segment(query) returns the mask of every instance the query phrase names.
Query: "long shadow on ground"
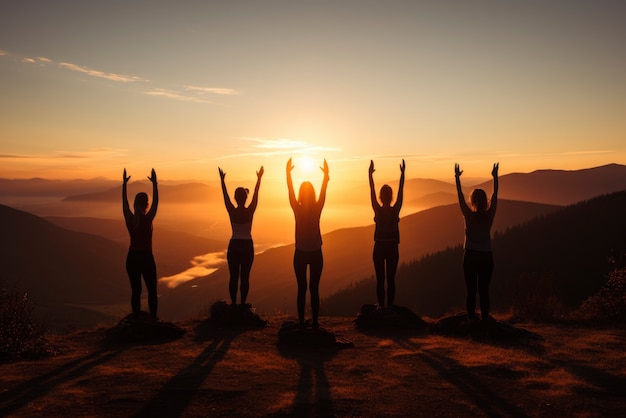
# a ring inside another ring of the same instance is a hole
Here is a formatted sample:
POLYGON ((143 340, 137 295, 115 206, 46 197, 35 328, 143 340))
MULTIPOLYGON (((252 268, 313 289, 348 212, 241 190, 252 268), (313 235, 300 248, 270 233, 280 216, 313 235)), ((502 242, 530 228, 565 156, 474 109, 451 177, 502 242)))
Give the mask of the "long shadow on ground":
POLYGON ((235 338, 242 332, 237 329, 215 329, 208 320, 199 324, 196 328, 196 342, 212 341, 197 357, 193 362, 173 376, 134 417, 153 417, 157 416, 178 417, 182 415, 187 407, 198 393, 202 385, 217 364, 223 360, 235 338))

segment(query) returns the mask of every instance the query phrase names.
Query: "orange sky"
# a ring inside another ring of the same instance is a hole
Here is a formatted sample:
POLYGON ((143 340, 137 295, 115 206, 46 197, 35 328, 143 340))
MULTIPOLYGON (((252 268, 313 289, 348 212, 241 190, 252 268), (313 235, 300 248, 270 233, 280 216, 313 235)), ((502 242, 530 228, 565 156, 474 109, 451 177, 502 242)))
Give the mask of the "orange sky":
MULTIPOLYGON (((511 2, 392 2, 349 1, 341 2, 243 1, 221 2, 82 2, 10 1, 0 3, 0 178, 120 178, 124 166, 137 178, 147 175, 154 166, 162 179, 218 179, 217 166, 224 168, 233 182, 253 179, 260 164, 265 166, 267 178, 283 179, 286 160, 306 157, 313 159, 317 168, 327 158, 333 181, 362 179, 371 158, 376 159, 379 178, 396 178, 399 160, 406 159, 409 177, 451 178, 455 161, 463 164, 469 176, 488 176, 492 162, 500 161, 502 174, 546 168, 575 169, 626 161, 626 28, 623 23, 626 7, 622 2, 597 1, 511 2)), ((315 181, 321 173, 316 169, 294 174, 315 181)))

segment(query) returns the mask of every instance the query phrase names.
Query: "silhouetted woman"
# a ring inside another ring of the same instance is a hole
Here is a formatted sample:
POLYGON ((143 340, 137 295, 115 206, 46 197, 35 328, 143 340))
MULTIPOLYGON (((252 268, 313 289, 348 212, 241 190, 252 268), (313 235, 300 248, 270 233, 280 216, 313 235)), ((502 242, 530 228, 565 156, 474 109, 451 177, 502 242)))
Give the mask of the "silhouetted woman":
POLYGON ((157 211, 159 199, 156 173, 153 168, 149 178, 153 187, 153 194, 152 203, 149 209, 149 198, 147 194, 142 192, 136 194, 134 202, 134 214, 130 209, 127 197, 127 184, 130 178, 124 169, 123 177, 122 200, 123 212, 127 229, 130 235, 130 245, 126 263, 126 269, 128 273, 132 290, 131 305, 134 317, 138 318, 141 310, 141 294, 142 290, 141 277, 143 276, 148 294, 148 302, 151 319, 156 320, 158 304, 156 266, 152 251, 152 243, 153 221, 157 211))
POLYGON ((472 208, 469 207, 464 197, 461 187, 460 177, 463 173, 458 164, 455 164, 455 175, 458 198, 460 206, 465 222, 465 235, 463 269, 467 289, 466 306, 468 318, 471 322, 477 319, 475 312, 476 304, 476 293, 477 289, 480 298, 481 316, 483 320, 491 319, 489 313, 490 309, 489 286, 494 266, 491 245, 491 229, 497 208, 498 178, 499 163, 495 163, 492 170, 493 182, 493 192, 490 204, 483 189, 474 189, 470 197, 472 208))
POLYGON ((308 265, 310 273, 309 287, 310 291, 313 327, 318 327, 319 309, 320 304, 319 297, 319 284, 323 267, 322 242, 320 227, 320 218, 325 201, 327 185, 329 180, 329 168, 325 159, 323 169, 324 177, 318 201, 316 197, 314 187, 309 181, 301 183, 297 200, 295 196, 291 174, 293 167, 291 158, 287 161, 286 171, 289 199, 295 218, 295 250, 293 262, 298 287, 297 300, 297 306, 300 325, 304 326, 304 314, 306 298, 307 284, 306 274, 308 265))
POLYGON ((379 197, 382 205, 377 202, 373 177, 374 170, 374 162, 370 161, 369 172, 369 179, 371 203, 375 214, 375 226, 373 258, 377 285, 377 297, 379 307, 385 307, 385 278, 387 282, 387 306, 393 306, 395 296, 395 278, 399 257, 398 245, 400 241, 398 224, 400 220, 399 214, 403 203, 403 191, 405 176, 405 163, 403 159, 400 168, 401 173, 397 198, 395 204, 391 205, 393 194, 392 188, 386 184, 381 187, 379 197))
POLYGON ((232 305, 236 305, 236 300, 239 277, 241 278, 240 289, 241 304, 245 306, 249 288, 249 281, 250 273, 254 258, 254 248, 251 233, 253 216, 257 206, 259 190, 262 176, 265 170, 262 165, 260 169, 257 173, 257 180, 252 199, 248 207, 245 206, 249 190, 241 187, 236 188, 234 196, 237 206, 233 205, 228 194, 225 182, 226 173, 220 168, 218 168, 221 180, 222 189, 225 205, 229 215, 232 229, 232 236, 228 246, 227 257, 230 275, 229 289, 232 305))

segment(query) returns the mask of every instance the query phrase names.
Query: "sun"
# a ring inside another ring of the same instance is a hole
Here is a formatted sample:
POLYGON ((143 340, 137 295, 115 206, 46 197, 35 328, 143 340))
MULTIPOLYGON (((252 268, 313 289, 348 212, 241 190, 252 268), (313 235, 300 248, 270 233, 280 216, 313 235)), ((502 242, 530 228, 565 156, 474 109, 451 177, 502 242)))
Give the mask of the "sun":
POLYGON ((313 171, 315 167, 315 162, 311 157, 305 156, 303 156, 298 158, 298 162, 297 164, 302 171, 308 173, 314 172, 313 171))

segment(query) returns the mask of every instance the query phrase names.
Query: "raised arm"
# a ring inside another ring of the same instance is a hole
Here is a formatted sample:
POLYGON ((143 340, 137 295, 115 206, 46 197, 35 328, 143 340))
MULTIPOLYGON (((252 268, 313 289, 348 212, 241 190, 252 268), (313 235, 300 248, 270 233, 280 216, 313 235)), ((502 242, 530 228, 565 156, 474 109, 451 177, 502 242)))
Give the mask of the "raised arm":
POLYGON ((329 168, 326 160, 324 158, 324 166, 320 167, 324 174, 324 177, 319 197, 317 204, 321 211, 325 203, 326 196, 326 192, 329 179, 329 168))
POLYGON ((460 168, 459 164, 457 162, 455 165, 455 176, 457 193, 460 207, 462 212, 464 216, 472 211, 468 206, 462 191, 461 183, 460 178, 463 172, 460 168))
POLYGON ((296 199, 294 190, 293 185, 291 173, 294 167, 292 164, 292 159, 290 158, 287 163, 286 168, 286 173, 288 190, 289 200, 291 206, 294 211, 298 207, 298 203, 296 199))
POLYGON ((229 214, 234 210, 234 206, 230 199, 225 182, 225 178, 226 174, 222 169, 218 167, 221 183, 221 187, 223 195, 225 206, 229 214))
POLYGON ((373 160, 371 160, 368 172, 369 178, 370 193, 370 197, 372 208, 373 208, 375 212, 380 206, 380 205, 377 200, 376 194, 373 177, 373 174, 375 170, 373 160))
POLYGON ((152 220, 155 216, 158 208, 159 200, 157 177, 156 173, 154 169, 152 169, 151 174, 148 178, 151 182, 153 187, 152 196, 153 194, 152 202, 151 206, 147 214, 152 220))
POLYGON ((260 169, 256 174, 257 174, 257 180, 251 202, 248 208, 250 209, 253 214, 257 206, 259 189, 260 189, 261 179, 264 173, 264 168, 262 165, 260 169))
POLYGON ((123 176, 122 197, 122 204, 123 212, 125 219, 129 219, 133 216, 131 211, 130 208, 127 196, 127 184, 130 179, 130 176, 127 176, 126 169, 124 168, 123 176))
POLYGON ((499 186, 498 181, 498 177, 499 163, 495 163, 493 166, 492 173, 491 173, 493 177, 493 192, 490 205, 490 209, 488 210, 495 212, 497 205, 498 188, 499 186))
POLYGON ((399 214, 399 212, 402 206, 403 200, 403 193, 405 178, 405 167, 406 167, 404 159, 403 158, 401 166, 400 167, 401 174, 399 184, 399 189, 395 205, 394 206, 397 210, 399 214))

